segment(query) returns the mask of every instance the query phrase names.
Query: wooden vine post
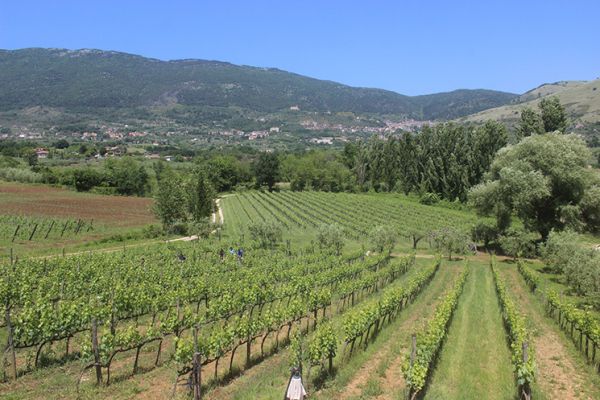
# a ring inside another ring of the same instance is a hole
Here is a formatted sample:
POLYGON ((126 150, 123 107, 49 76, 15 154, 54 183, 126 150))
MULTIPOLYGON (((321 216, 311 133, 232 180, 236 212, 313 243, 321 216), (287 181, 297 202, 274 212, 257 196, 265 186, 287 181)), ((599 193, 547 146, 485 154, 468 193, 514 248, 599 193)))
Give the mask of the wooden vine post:
POLYGON ((94 356, 94 361, 96 373, 96 382, 99 386, 102 382, 102 369, 99 351, 98 340, 98 332, 97 321, 94 317, 92 320, 92 349, 94 356))
POLYGON ((38 226, 38 224, 35 224, 34 228, 29 237, 28 241, 31 241, 37 230, 38 226))
MULTIPOLYGON (((531 388, 529 384, 530 383, 525 383, 522 388, 523 398, 526 400, 531 400, 531 388)), ((523 362, 525 365, 528 361, 528 344, 527 342, 523 342, 522 347, 522 352, 523 362)))
POLYGON ((11 364, 12 378, 16 380, 17 376, 16 354, 15 349, 14 343, 13 330, 10 315, 10 307, 7 303, 5 310, 5 321, 8 334, 8 338, 7 351, 9 351, 11 355, 11 364))
POLYGON ((11 242, 15 242, 14 241, 20 229, 21 225, 17 225, 17 228, 16 228, 12 238, 11 242))
POLYGON ((45 235, 44 239, 47 239, 52 230, 53 226, 54 228, 55 222, 53 219, 48 230, 45 235))
MULTIPOLYGON (((414 332, 411 336, 411 343, 410 364, 410 369, 412 369, 414 365, 416 357, 416 335, 414 332)), ((409 387, 406 393, 406 397, 407 399, 411 399, 415 396, 414 395, 411 388, 409 387)))
POLYGON ((198 329, 195 325, 193 332, 194 348, 193 361, 192 374, 192 378, 193 394, 194 400, 199 400, 201 397, 201 373, 200 354, 198 350, 198 329))
POLYGON ((67 227, 68 226, 70 221, 68 219, 63 226, 60 237, 62 238, 64 234, 67 227))

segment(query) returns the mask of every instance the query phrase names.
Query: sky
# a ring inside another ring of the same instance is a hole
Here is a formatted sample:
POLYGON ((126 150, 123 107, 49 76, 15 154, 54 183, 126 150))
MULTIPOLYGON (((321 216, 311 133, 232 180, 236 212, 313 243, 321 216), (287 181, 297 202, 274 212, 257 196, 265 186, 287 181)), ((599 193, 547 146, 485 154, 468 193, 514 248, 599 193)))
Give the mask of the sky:
POLYGON ((545 0, 414 1, 294 0, 267 1, 97 0, 0 0, 0 49, 43 47, 76 49, 89 48, 121 51, 165 60, 189 58, 209 59, 262 67, 273 67, 321 79, 331 80, 354 86, 382 88, 409 95, 426 94, 464 88, 473 89, 482 88, 522 93, 543 83, 564 80, 588 80, 600 77, 600 0, 545 0))

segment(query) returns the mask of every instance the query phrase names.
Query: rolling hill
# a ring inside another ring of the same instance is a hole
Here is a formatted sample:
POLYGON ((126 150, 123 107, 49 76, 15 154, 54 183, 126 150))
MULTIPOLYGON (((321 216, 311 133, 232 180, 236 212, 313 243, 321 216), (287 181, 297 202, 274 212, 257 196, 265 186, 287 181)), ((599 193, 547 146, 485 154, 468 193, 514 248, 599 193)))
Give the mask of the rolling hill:
POLYGON ((589 81, 564 81, 542 85, 521 95, 510 104, 488 109, 460 119, 458 121, 473 122, 481 122, 490 119, 501 121, 510 125, 515 124, 520 117, 520 111, 526 107, 537 108, 541 99, 549 95, 557 96, 565 107, 571 122, 571 128, 577 130, 587 130, 600 124, 600 79, 589 81))
POLYGON ((276 69, 234 65, 226 62, 201 60, 184 60, 164 61, 118 52, 87 49, 77 50, 32 48, 17 50, 0 50, 0 111, 19 110, 35 107, 44 107, 69 111, 85 109, 88 114, 95 109, 122 109, 146 107, 167 108, 176 105, 201 108, 212 107, 233 107, 260 112, 277 112, 296 105, 303 111, 391 114, 426 120, 456 118, 508 103, 516 98, 516 94, 487 90, 458 90, 453 92, 410 97, 386 90, 352 87, 334 82, 315 79, 276 69))

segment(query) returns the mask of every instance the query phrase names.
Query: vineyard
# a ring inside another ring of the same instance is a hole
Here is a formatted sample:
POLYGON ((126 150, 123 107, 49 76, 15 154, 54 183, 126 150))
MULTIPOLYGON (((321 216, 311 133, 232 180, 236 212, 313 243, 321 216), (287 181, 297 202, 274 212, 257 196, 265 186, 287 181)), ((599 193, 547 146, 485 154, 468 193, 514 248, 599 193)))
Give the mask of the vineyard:
POLYGON ((45 255, 52 252, 60 253, 63 247, 76 248, 89 246, 92 242, 119 236, 126 237, 134 230, 140 230, 156 221, 150 211, 151 199, 84 194, 46 186, 0 182, 0 258, 8 257, 11 247, 16 257, 31 254, 45 255))
POLYGON ((431 212, 431 208, 403 198, 386 196, 320 192, 295 192, 284 191, 271 193, 267 192, 251 191, 224 197, 222 201, 225 221, 224 228, 232 238, 243 238, 246 228, 249 224, 266 222, 279 224, 283 226, 287 237, 314 239, 315 231, 322 225, 336 224, 341 227, 348 238, 360 243, 376 225, 393 226, 401 235, 421 237, 426 233, 443 227, 452 226, 467 232, 478 219, 471 213, 435 207, 435 212, 431 212))
POLYGON ((87 233, 95 230, 93 220, 87 221, 79 219, 62 219, 38 217, 33 217, 9 215, 0 215, 0 240, 3 241, 17 242, 26 241, 54 240, 60 238, 68 238, 75 237, 79 234, 87 233))
MULTIPOLYGON (((286 390, 292 366, 298 368, 311 399, 509 399, 600 398, 599 319, 595 313, 583 311, 545 279, 538 263, 514 262, 482 254, 442 258, 426 236, 414 247, 415 235, 450 226, 467 232, 478 217, 468 212, 425 206, 404 197, 283 191, 275 194, 251 191, 225 196, 220 201, 223 213, 222 233, 200 241, 153 244, 106 253, 94 252, 72 256, 7 260, 1 263, 0 295, 4 309, 0 341, 6 344, 1 372, 0 396, 11 399, 126 398, 281 399, 286 390), (339 225, 350 242, 339 255, 315 242, 320 225, 339 225), (365 251, 371 230, 380 225, 394 226, 400 242, 384 251, 365 251), (283 227, 284 242, 264 249, 247 228, 262 221, 283 227), (243 256, 226 250, 244 248, 243 256)), ((42 234, 50 229, 46 220, 42 234)), ((50 235, 61 234, 52 227, 50 235)))

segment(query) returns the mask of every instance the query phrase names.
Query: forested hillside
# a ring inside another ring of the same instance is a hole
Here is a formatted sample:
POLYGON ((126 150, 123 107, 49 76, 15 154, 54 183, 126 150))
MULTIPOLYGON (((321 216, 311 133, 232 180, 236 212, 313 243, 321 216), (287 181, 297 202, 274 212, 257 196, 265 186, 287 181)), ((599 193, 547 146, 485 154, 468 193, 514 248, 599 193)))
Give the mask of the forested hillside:
POLYGON ((130 108, 179 104, 198 107, 235 107, 264 112, 272 112, 297 106, 302 110, 324 112, 342 112, 396 114, 418 119, 455 118, 507 103, 517 96, 509 93, 485 90, 463 90, 447 93, 410 97, 386 90, 351 87, 334 82, 315 79, 272 68, 259 68, 205 60, 184 60, 164 61, 111 51, 89 50, 43 49, 32 48, 12 51, 0 51, 0 110, 11 110, 34 106, 58 107, 67 109, 102 108, 130 108))

